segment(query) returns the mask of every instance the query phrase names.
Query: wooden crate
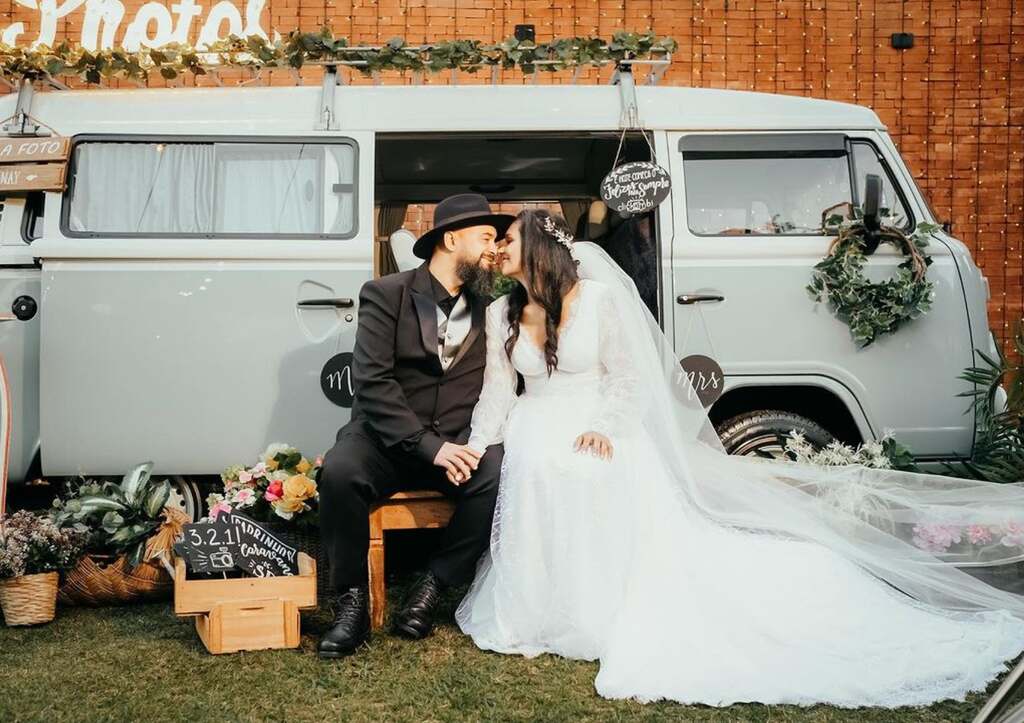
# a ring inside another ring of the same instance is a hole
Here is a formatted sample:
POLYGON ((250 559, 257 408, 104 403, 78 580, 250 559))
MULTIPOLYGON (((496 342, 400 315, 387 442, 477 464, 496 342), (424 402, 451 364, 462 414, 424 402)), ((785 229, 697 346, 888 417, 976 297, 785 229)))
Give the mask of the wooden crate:
POLYGON ((175 562, 174 609, 178 616, 194 616, 196 629, 208 651, 215 654, 251 650, 298 647, 299 643, 300 610, 316 608, 316 563, 309 555, 299 552, 299 575, 262 578, 250 577, 227 579, 186 580, 185 561, 179 557, 175 562))

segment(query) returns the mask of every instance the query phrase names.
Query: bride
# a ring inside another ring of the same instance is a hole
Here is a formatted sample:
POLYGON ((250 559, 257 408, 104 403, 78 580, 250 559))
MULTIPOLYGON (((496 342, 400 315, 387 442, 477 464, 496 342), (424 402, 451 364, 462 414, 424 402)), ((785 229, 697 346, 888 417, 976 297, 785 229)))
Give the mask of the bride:
POLYGON ((1024 559, 1024 488, 852 465, 829 467, 727 455, 666 339, 629 279, 596 244, 573 243, 565 221, 544 211, 523 211, 501 243, 502 272, 519 282, 513 291, 488 307, 487 360, 483 392, 473 414, 469 449, 481 455, 488 445, 505 442, 505 455, 490 544, 455 618, 479 648, 533 657, 545 653, 601 662, 595 690, 607 698, 663 699, 720 706, 743 702, 895 707, 924 704, 982 689, 1024 648, 1024 598, 986 584, 961 568, 1012 563, 1024 559), (937 544, 938 530, 957 537, 961 545, 937 544), (525 378, 525 392, 517 396, 517 371, 525 378))

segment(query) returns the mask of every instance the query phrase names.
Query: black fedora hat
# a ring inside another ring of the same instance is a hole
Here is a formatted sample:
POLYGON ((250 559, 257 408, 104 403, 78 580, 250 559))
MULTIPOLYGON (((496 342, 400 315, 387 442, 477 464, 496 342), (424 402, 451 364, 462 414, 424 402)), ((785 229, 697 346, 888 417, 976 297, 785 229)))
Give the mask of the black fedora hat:
POLYGON ((438 242, 445 232, 478 225, 490 225, 496 228, 498 238, 502 237, 515 219, 513 215, 493 213, 487 200, 483 195, 472 193, 451 195, 443 200, 434 209, 433 227, 416 241, 413 247, 413 254, 422 259, 429 259, 438 242))

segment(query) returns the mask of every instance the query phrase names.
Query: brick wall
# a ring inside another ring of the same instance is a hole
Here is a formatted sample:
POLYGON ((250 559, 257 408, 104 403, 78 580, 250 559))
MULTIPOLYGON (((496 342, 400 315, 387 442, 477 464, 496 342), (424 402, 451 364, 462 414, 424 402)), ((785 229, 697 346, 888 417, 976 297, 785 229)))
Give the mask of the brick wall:
MULTIPOLYGON (((516 0, 268 0, 261 21, 265 30, 316 29, 327 21, 335 32, 362 43, 402 36, 411 42, 449 38, 499 39, 511 35, 515 23, 534 23, 539 39, 580 34, 608 36, 617 29, 647 30, 674 37, 681 45, 665 83, 802 95, 859 103, 873 108, 883 119, 938 216, 953 221, 955 234, 966 242, 991 282, 990 323, 1005 340, 1024 313, 1024 226, 1024 3, 1019 0, 904 0, 721 0, 698 2, 663 0, 584 0, 560 3, 516 0), (891 32, 913 32, 915 47, 900 52, 889 45, 891 32)), ((27 30, 18 43, 29 44, 37 32, 37 14, 9 0, 0 0, 0 25, 23 20, 27 30)), ((58 39, 79 37, 83 14, 81 9, 58 22, 58 39)), ((126 19, 131 19, 142 0, 124 0, 126 19)), ((461 77, 459 82, 488 82, 488 74, 461 77)), ((565 76, 541 75, 539 83, 563 82, 565 76)), ((507 73, 501 82, 528 82, 522 76, 507 73)), ((291 82, 285 73, 276 73, 270 82, 291 82)), ((446 75, 429 78, 427 82, 448 83, 446 75)), ((383 78, 383 82, 410 82, 397 76, 383 78)), ((205 0, 203 17, 213 3, 205 0)))

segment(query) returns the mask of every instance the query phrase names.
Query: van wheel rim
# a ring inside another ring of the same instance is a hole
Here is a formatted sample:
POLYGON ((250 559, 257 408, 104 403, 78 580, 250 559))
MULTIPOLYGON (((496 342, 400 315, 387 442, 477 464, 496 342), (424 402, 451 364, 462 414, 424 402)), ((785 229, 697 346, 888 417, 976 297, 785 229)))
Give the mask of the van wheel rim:
POLYGON ((772 434, 765 434, 750 439, 737 446, 730 454, 741 456, 762 456, 757 453, 765 453, 776 459, 786 459, 784 448, 778 441, 776 435, 772 434))
POLYGON ((194 480, 184 476, 174 476, 170 478, 172 487, 168 505, 184 512, 193 523, 202 517, 203 507, 203 502, 199 486, 194 480))

